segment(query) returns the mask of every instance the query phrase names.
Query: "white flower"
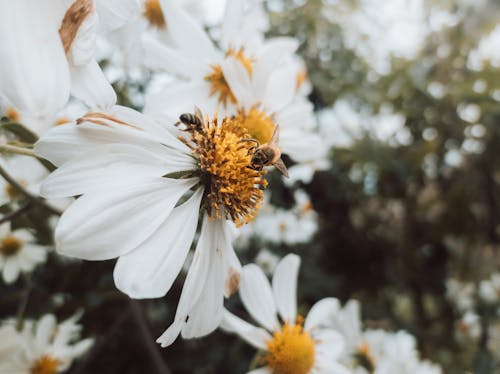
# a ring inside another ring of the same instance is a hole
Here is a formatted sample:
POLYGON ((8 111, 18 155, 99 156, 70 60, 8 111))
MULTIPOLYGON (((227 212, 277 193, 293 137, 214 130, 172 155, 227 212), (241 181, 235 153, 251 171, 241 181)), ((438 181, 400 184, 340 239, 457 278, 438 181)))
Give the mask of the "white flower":
POLYGON ((272 282, 272 287, 260 268, 253 264, 243 266, 240 289, 240 296, 245 307, 249 313, 263 328, 254 326, 225 310, 221 328, 227 331, 236 333, 248 343, 261 350, 265 351, 265 359, 267 366, 251 371, 250 373, 266 373, 281 374, 293 372, 298 374, 317 373, 350 373, 345 367, 339 364, 337 360, 343 349, 343 340, 340 334, 331 329, 324 327, 323 314, 315 304, 304 322, 297 314, 296 294, 298 270, 300 263, 300 258, 295 255, 288 255, 281 260, 275 270, 272 282))
POLYGON ((472 309, 475 307, 475 299, 476 289, 475 284, 468 282, 462 282, 456 279, 448 279, 446 282, 446 295, 449 300, 452 301, 459 312, 463 313, 472 309))
POLYGON ((2 64, 0 71, 0 96, 4 96, 13 107, 26 115, 35 119, 31 124, 38 124, 32 130, 39 132, 48 126, 47 121, 52 121, 55 113, 67 103, 70 93, 79 98, 92 107, 99 105, 106 107, 113 105, 116 99, 115 93, 105 78, 94 57, 97 16, 92 0, 77 0, 71 3, 45 0, 34 2, 27 0, 21 0, 14 2, 3 1, 0 5, 0 57, 2 64))
POLYGON ((500 297, 500 273, 493 273, 489 279, 484 280, 480 282, 479 287, 479 295, 482 299, 484 301, 488 303, 493 304, 499 301, 500 297))
POLYGON ((186 338, 208 334, 217 327, 222 317, 223 295, 231 295, 238 287, 240 264, 232 248, 233 224, 240 225, 252 220, 259 208, 266 182, 263 178, 265 171, 252 169, 248 142, 241 141, 248 136, 234 119, 208 121, 199 128, 188 131, 184 143, 174 137, 167 128, 130 109, 118 106, 105 113, 89 113, 75 123, 59 126, 51 130, 35 146, 35 151, 59 167, 42 185, 42 195, 49 198, 80 196, 62 215, 55 230, 56 249, 62 254, 89 260, 103 260, 119 257, 114 273, 115 285, 132 298, 162 297, 167 293, 182 267, 195 236, 199 218, 203 216, 201 233, 183 289, 174 323, 159 340, 164 346, 170 344, 180 332, 186 338))
POLYGON ((76 323, 78 316, 71 317, 58 325, 54 315, 49 314, 44 316, 38 321, 28 320, 24 322, 22 331, 18 332, 14 328, 14 321, 7 321, 0 329, 0 338, 4 336, 9 339, 7 345, 0 345, 0 372, 5 373, 30 374, 35 373, 55 374, 67 370, 75 359, 86 353, 93 343, 93 339, 86 339, 79 341, 80 337, 81 326, 76 323))
MULTIPOLYGON (((48 174, 47 170, 44 167, 39 161, 31 157, 23 156, 14 156, 4 159, 0 157, 0 163, 7 173, 20 185, 27 191, 38 196, 41 182, 48 174)), ((0 181, 0 203, 3 204, 9 202, 18 202, 24 198, 24 196, 12 186, 2 178, 0 181)))
POLYGON ((279 257, 275 254, 269 250, 265 248, 264 248, 259 251, 259 252, 255 259, 255 263, 261 268, 263 269, 266 274, 271 274, 275 271, 274 270, 279 262, 279 257))
POLYGON ((0 268, 4 281, 9 284, 15 282, 21 272, 25 273, 30 272, 34 269, 36 265, 45 261, 47 254, 47 248, 34 243, 34 239, 30 232, 24 229, 10 230, 9 223, 5 223, 0 226, 0 268))

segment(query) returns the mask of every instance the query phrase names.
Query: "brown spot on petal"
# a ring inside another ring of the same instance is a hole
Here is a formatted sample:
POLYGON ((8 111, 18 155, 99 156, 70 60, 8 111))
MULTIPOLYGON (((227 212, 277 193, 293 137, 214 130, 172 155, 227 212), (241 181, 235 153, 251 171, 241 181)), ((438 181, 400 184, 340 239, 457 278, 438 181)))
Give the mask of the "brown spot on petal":
POLYGON ((226 282, 226 296, 229 297, 235 293, 238 290, 240 282, 240 273, 233 268, 229 268, 228 276, 226 282))
POLYGON ((65 52, 68 53, 80 27, 86 18, 92 13, 94 8, 92 0, 76 0, 68 9, 65 14, 60 27, 59 32, 60 36, 65 52))

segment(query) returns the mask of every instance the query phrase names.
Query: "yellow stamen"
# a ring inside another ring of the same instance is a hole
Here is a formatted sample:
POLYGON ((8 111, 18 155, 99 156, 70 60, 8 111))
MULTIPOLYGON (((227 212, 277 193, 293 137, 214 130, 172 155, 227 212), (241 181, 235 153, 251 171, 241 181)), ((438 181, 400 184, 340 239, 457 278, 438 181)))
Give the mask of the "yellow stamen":
POLYGON ((273 374, 308 374, 313 367, 315 355, 315 343, 309 334, 304 331, 301 321, 294 325, 284 324, 281 330, 274 333, 272 338, 267 344, 268 348, 268 352, 265 359, 272 370, 273 374))
POLYGON ((253 106, 249 111, 244 110, 240 110, 236 116, 237 120, 241 122, 242 125, 250 135, 253 138, 257 140, 262 144, 268 143, 272 136, 276 125, 269 115, 253 106))
POLYGON ((298 91, 306 80, 307 78, 307 71, 304 69, 302 69, 298 71, 296 77, 296 91, 298 91))
POLYGON ((363 367, 369 371, 367 372, 373 373, 375 369, 375 360, 372 354, 369 344, 365 342, 363 342, 358 348, 357 353, 356 351, 355 356, 359 364, 363 367))
POLYGON ((53 374, 57 373, 58 370, 59 360, 58 360, 54 358, 49 355, 44 355, 39 359, 37 360, 30 370, 31 374, 53 374))
MULTIPOLYGON (((226 106, 228 101, 233 104, 236 104, 237 100, 230 88, 224 76, 221 65, 210 65, 211 73, 204 77, 210 84, 210 96, 217 95, 220 103, 226 106)), ((253 74, 253 60, 250 58, 245 56, 243 48, 237 51, 229 49, 226 55, 236 58, 245 68, 250 76, 253 74)))
POLYGON ((22 240, 21 240, 16 237, 9 235, 0 240, 0 254, 7 257, 16 255, 22 248, 23 244, 24 244, 22 240))
POLYGON ((216 116, 212 121, 207 120, 200 129, 194 129, 190 131, 193 152, 198 160, 201 173, 200 179, 205 186, 204 205, 210 217, 219 219, 224 218, 233 220, 238 227, 249 222, 255 217, 263 199, 263 188, 267 187, 267 181, 263 178, 266 172, 262 170, 256 170, 251 167, 252 156, 251 151, 252 143, 245 141, 250 136, 236 119, 225 118, 220 124, 216 116))
POLYGON ((146 0, 144 4, 144 17, 148 20, 151 25, 160 29, 166 29, 166 23, 165 19, 159 0, 146 0))

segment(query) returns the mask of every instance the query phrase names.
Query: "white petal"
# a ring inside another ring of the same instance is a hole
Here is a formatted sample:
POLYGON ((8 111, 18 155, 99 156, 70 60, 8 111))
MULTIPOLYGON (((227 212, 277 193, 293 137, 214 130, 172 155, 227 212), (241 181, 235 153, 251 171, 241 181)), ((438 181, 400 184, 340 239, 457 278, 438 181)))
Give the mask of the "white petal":
POLYGON ((273 338, 265 329, 256 327, 250 324, 226 310, 224 310, 223 319, 220 326, 223 330, 234 333, 238 335, 247 342, 258 349, 265 350, 267 349, 267 342, 273 338))
POLYGON ((305 330, 310 331, 314 329, 326 326, 332 326, 335 315, 339 312, 340 308, 340 303, 338 299, 334 298, 324 298, 314 304, 308 314, 304 324, 305 330))
POLYGON ((153 235, 137 249, 119 258, 114 270, 115 285, 123 292, 133 298, 152 298, 165 296, 181 269, 192 243, 198 222, 199 208, 203 192, 200 188, 186 203, 174 209, 172 213, 153 235))
POLYGON ((16 261, 12 258, 7 258, 5 261, 3 268, 3 278, 5 282, 5 283, 10 284, 14 283, 17 279, 19 277, 20 269, 16 261))
POLYGON ((133 19, 139 15, 141 11, 140 6, 137 0, 96 0, 97 11, 99 15, 100 26, 107 31, 113 31, 125 25, 129 21, 133 19))
POLYGON ((116 103, 116 95, 113 89, 95 60, 91 60, 88 64, 79 66, 72 66, 70 70, 71 72, 71 93, 78 98, 85 102, 89 107, 94 108, 108 109, 116 103))
POLYGON ((274 271, 272 282, 272 286, 277 308, 283 320, 284 321, 291 324, 295 323, 297 312, 297 286, 298 272, 300 264, 300 257, 293 254, 289 254, 281 260, 274 271))
POLYGON ((204 64, 198 59, 190 58, 180 51, 164 45, 152 36, 147 34, 142 37, 142 43, 144 51, 143 62, 150 69, 158 71, 165 71, 186 79, 195 78, 202 78, 203 72, 206 68, 206 64, 204 64))
POLYGON ((238 46, 232 45, 232 40, 237 37, 241 27, 244 13, 244 4, 242 0, 232 0, 226 2, 225 14, 224 15, 221 33, 221 46, 226 50, 232 47, 234 48, 238 46))
POLYGON ((160 0, 160 2, 168 29, 169 35, 177 46, 182 49, 185 54, 194 59, 201 59, 212 60, 217 56, 213 45, 209 37, 198 22, 172 1, 168 0, 160 0))
POLYGON ((36 328, 35 342, 39 349, 44 350, 49 343, 52 336, 56 329, 57 323, 55 316, 51 314, 47 314, 42 317, 37 323, 36 328))
POLYGON ((170 214, 179 198, 197 181, 193 180, 168 180, 164 178, 146 180, 141 184, 117 190, 85 195, 76 200, 64 213, 61 217, 55 232, 56 246, 59 252, 68 256, 91 260, 101 260, 114 258, 132 250, 151 236, 170 214))
POLYGON ((261 95, 263 95, 266 89, 269 78, 274 68, 287 57, 293 54, 298 47, 297 39, 285 37, 279 37, 267 41, 257 57, 253 73, 253 83, 255 91, 261 95))
POLYGON ((241 275, 240 291, 240 296, 245 307, 251 316, 259 323, 269 331, 273 331, 280 326, 276 315, 277 312, 270 284, 263 272, 256 264, 250 264, 243 267, 241 275))
POLYGON ((295 95, 296 81, 296 72, 294 68, 289 66, 273 71, 269 78, 266 90, 265 95, 262 101, 264 106, 272 113, 279 111, 292 102, 295 95))
POLYGON ((317 356, 328 357, 332 362, 338 359, 344 350, 345 344, 344 339, 340 333, 332 329, 319 329, 312 334, 313 338, 318 342, 315 348, 317 356))
POLYGON ((146 178, 159 177, 175 171, 188 170, 192 167, 188 164, 174 163, 168 164, 168 151, 165 147, 163 154, 132 145, 120 144, 109 144, 87 152, 77 158, 65 163, 51 174, 42 184, 41 195, 47 198, 55 198, 68 197, 118 188, 131 184, 136 184, 146 178))
POLYGON ((300 130, 285 128, 280 128, 280 144, 283 153, 285 153, 296 161, 301 162, 311 161, 319 159, 325 156, 327 150, 320 136, 312 133, 300 130))
POLYGON ((248 108, 257 103, 254 97, 252 89, 250 77, 247 70, 245 68, 236 58, 231 57, 227 57, 222 63, 221 65, 224 77, 230 88, 237 100, 239 105, 248 108))
POLYGON ((182 330, 183 337, 188 338, 197 337, 210 333, 219 325, 222 318, 223 289, 224 290, 223 258, 221 249, 218 245, 223 234, 223 226, 219 220, 210 221, 205 213, 201 233, 183 288, 173 323, 167 329, 156 341, 164 347, 172 344, 182 330))
POLYGON ((0 70, 0 95, 4 95, 17 109, 30 113, 36 116, 51 116, 66 104, 69 96, 70 83, 68 65, 55 21, 54 13, 58 13, 59 4, 46 0, 36 1, 24 0, 10 1, 2 0, 0 4, 0 59, 2 68, 0 70))

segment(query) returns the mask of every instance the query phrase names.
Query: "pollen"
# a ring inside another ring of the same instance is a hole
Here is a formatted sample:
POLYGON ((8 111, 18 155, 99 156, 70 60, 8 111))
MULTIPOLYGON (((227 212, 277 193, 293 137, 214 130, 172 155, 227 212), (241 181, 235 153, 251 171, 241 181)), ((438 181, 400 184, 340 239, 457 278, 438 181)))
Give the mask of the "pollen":
POLYGON ((22 248, 24 244, 22 240, 21 240, 16 237, 9 235, 0 240, 0 254, 1 254, 6 257, 13 256, 17 254, 22 248))
POLYGON ((237 120, 241 123, 244 129, 249 133, 251 137, 257 140, 262 144, 268 143, 270 141, 276 126, 272 118, 263 111, 260 110, 253 106, 250 110, 240 110, 236 116, 237 120))
MULTIPOLYGON (((225 106, 229 102, 235 105, 237 101, 224 76, 221 65, 216 64, 214 65, 210 65, 211 71, 208 75, 205 76, 205 80, 210 83, 210 96, 218 95, 218 101, 225 106)), ((244 49, 234 50, 230 48, 226 54, 226 57, 234 57, 242 64, 250 76, 253 74, 253 60, 244 54, 244 49)))
POLYGON ((5 116, 11 120, 15 122, 20 122, 20 115, 18 111, 12 107, 9 107, 5 112, 5 116))
POLYGON ((364 367, 366 369, 371 373, 373 373, 375 369, 375 360, 371 352, 370 346, 365 342, 363 342, 358 348, 357 352, 355 353, 355 357, 357 360, 360 366, 364 367))
POLYGON ((204 200, 203 205, 211 218, 220 219, 231 219, 238 227, 250 222, 256 215, 263 201, 263 190, 267 185, 267 181, 263 178, 266 172, 262 170, 256 170, 251 167, 251 143, 244 140, 249 138, 249 134, 245 131, 237 120, 225 117, 220 124, 216 116, 211 120, 207 119, 201 128, 190 132, 193 152, 199 163, 201 183, 205 186, 204 200))
POLYGON ((166 29, 166 23, 162 9, 159 0, 146 0, 144 4, 144 13, 143 11, 144 16, 149 22, 153 26, 159 29, 166 29))
POLYGON ((299 91, 302 86, 307 79, 307 71, 304 69, 302 69, 298 71, 296 77, 296 91, 299 91))
POLYGON ((284 324, 280 330, 274 333, 273 337, 267 344, 268 352, 265 358, 273 373, 278 374, 306 374, 310 372, 314 365, 315 351, 315 345, 314 341, 309 334, 304 331, 301 321, 294 325, 284 324))
POLYGON ((36 361, 34 365, 32 366, 30 370, 31 374, 53 374, 57 373, 58 369, 59 361, 49 355, 44 355, 36 361))

